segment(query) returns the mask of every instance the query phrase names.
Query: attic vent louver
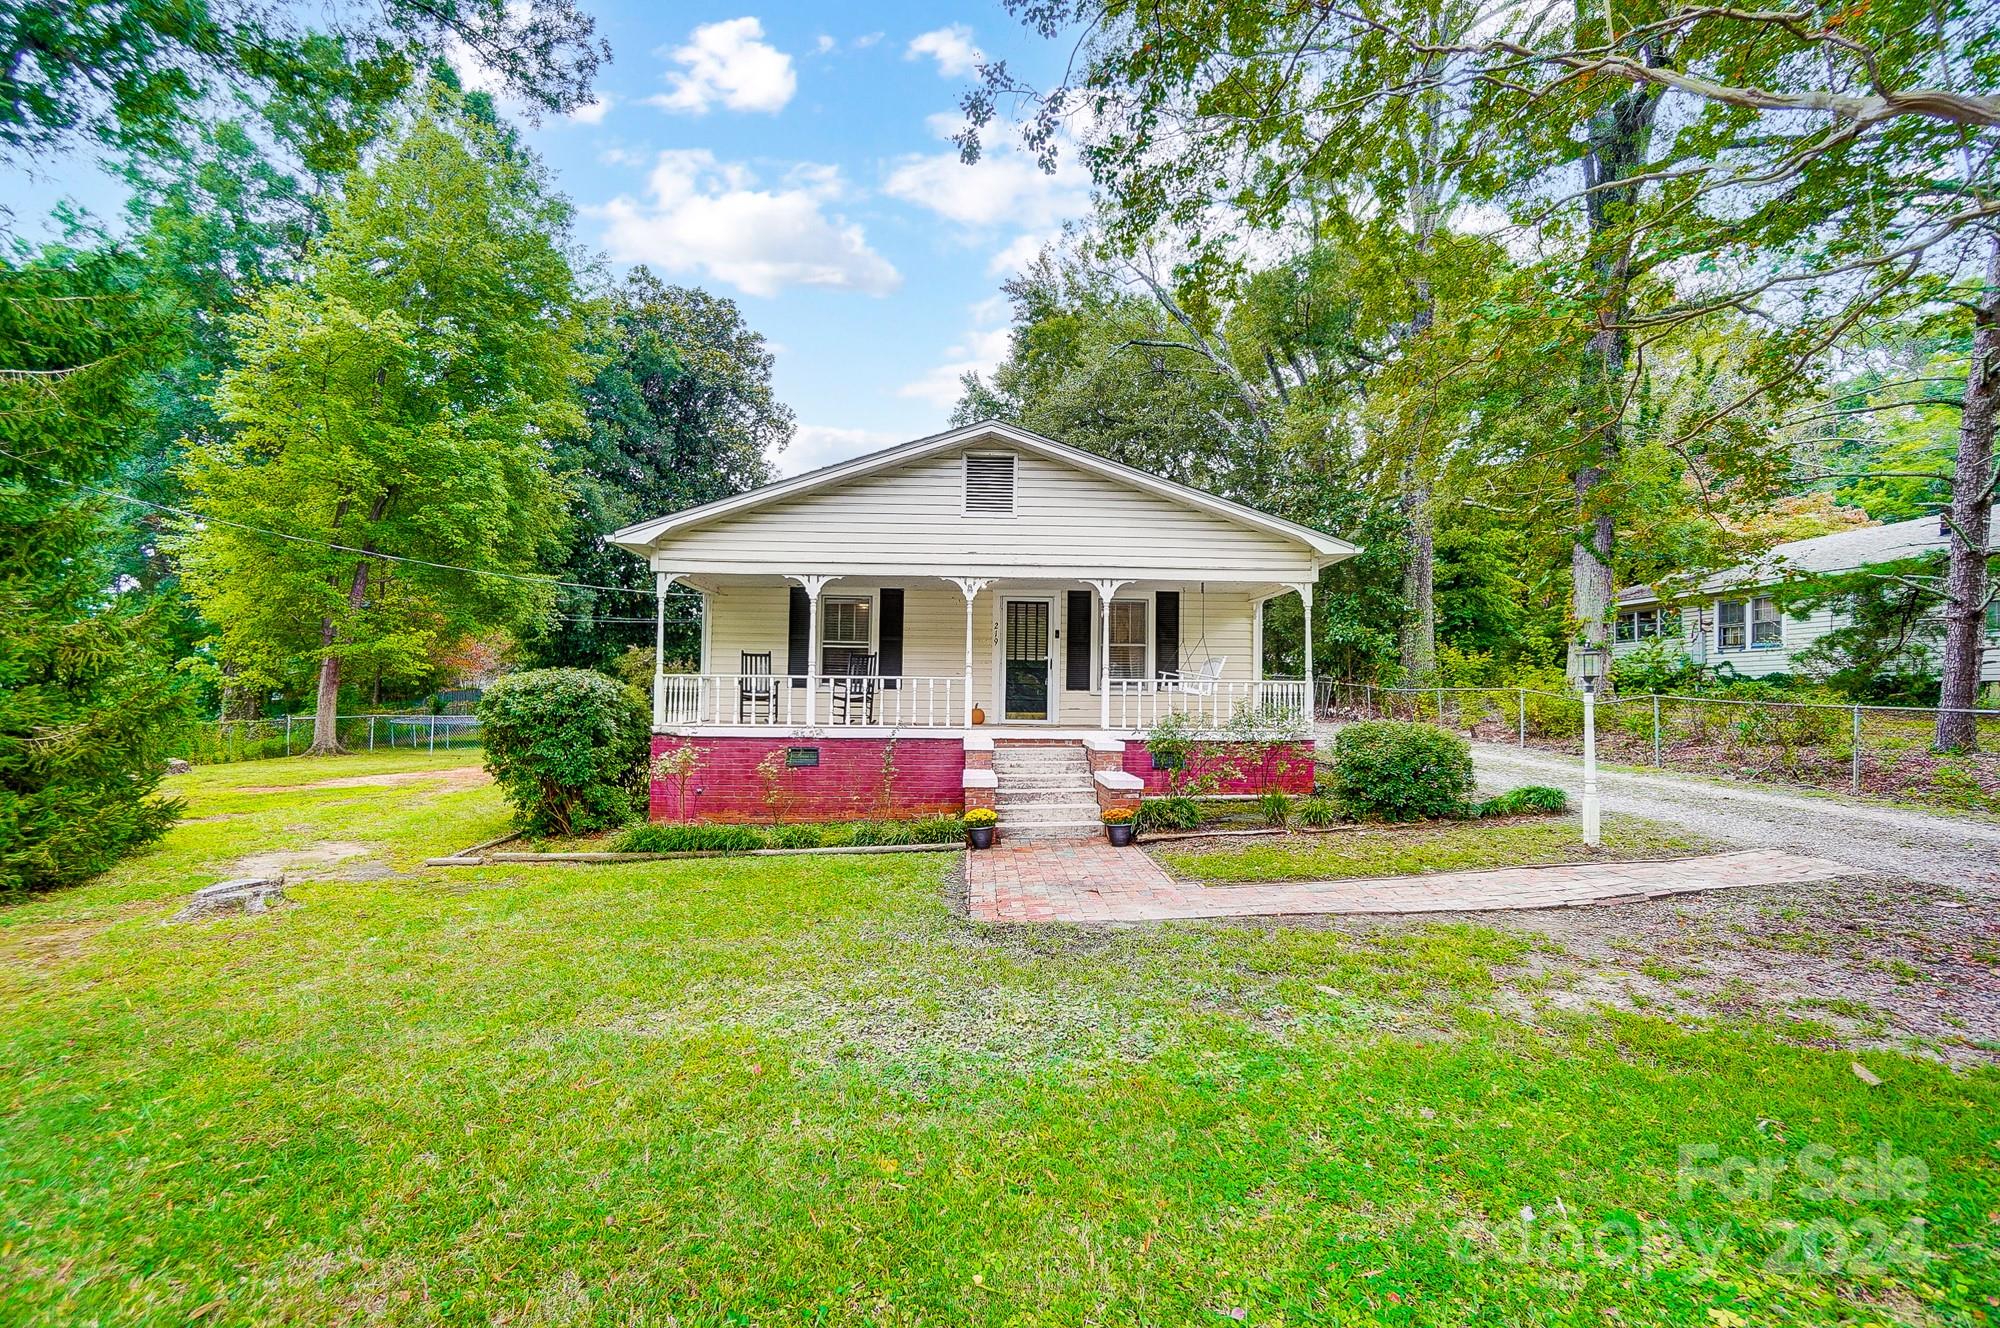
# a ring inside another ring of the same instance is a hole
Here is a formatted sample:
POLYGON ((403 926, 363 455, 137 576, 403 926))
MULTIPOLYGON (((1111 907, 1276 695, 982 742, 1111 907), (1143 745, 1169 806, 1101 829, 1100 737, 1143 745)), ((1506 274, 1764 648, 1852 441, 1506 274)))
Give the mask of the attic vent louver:
POLYGON ((1015 509, 1016 456, 1009 454, 968 454, 964 457, 964 475, 965 483, 964 509, 967 514, 1012 515, 1015 509))

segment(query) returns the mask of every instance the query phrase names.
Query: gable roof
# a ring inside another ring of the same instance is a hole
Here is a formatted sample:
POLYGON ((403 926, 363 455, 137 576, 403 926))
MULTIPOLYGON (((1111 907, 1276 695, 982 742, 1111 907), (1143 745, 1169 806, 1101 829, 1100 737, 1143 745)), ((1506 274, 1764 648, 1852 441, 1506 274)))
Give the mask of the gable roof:
MULTIPOLYGON (((1772 584, 1794 576, 1832 573, 1943 551, 1948 547, 1949 537, 1941 532, 1939 517, 1928 517, 1843 531, 1773 546, 1763 557, 1719 571, 1702 581, 1691 594, 1772 584)), ((1617 603, 1650 603, 1659 597, 1652 587, 1638 586, 1619 591, 1617 603)), ((1989 552, 2000 552, 2000 520, 1990 523, 1989 552)), ((2000 519, 2000 507, 1993 514, 2000 519)))
POLYGON ((1285 519, 1110 460, 1004 422, 984 421, 894 446, 666 516, 636 522, 606 537, 609 543, 644 557, 666 535, 858 479, 981 439, 1000 439, 1011 445, 1258 530, 1299 541, 1328 563, 1359 554, 1359 546, 1285 519))

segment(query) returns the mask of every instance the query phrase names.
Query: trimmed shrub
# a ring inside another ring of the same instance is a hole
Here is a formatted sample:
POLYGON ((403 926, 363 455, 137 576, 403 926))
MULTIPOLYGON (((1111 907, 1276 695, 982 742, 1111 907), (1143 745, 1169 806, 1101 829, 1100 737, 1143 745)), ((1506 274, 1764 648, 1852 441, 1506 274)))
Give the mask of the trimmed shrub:
POLYGON ((637 825, 623 834, 614 842, 614 851, 640 853, 706 852, 742 852, 766 847, 767 839, 764 833, 751 826, 695 822, 637 825))
POLYGON ((1561 790, 1545 786, 1525 786, 1509 790, 1479 804, 1478 814, 1483 817, 1491 817, 1530 814, 1559 814, 1568 811, 1567 795, 1561 790))
POLYGON ((1184 795, 1142 799, 1137 822, 1144 830, 1190 830, 1198 827, 1202 819, 1200 807, 1193 798, 1184 795))
POLYGON ((566 835, 623 825, 643 811, 650 718, 646 702, 636 690, 594 671, 550 668, 509 675, 487 689, 478 706, 484 744, 484 764, 513 807, 515 826, 532 836, 566 835))
POLYGON ((1301 800, 1296 811, 1296 820, 1303 826, 1317 829, 1326 828, 1338 823, 1341 818, 1341 811, 1337 802, 1332 798, 1316 793, 1301 800))
POLYGON ((1258 810, 1269 827, 1284 828, 1290 822, 1294 813, 1294 806, 1292 798, 1282 791, 1272 791, 1261 795, 1257 800, 1258 810))
POLYGON ((1467 740, 1429 725, 1396 721, 1381 721, 1348 725, 1335 736, 1334 767, 1337 795, 1353 815, 1392 821, 1405 821, 1466 815, 1473 786, 1473 769, 1467 740))

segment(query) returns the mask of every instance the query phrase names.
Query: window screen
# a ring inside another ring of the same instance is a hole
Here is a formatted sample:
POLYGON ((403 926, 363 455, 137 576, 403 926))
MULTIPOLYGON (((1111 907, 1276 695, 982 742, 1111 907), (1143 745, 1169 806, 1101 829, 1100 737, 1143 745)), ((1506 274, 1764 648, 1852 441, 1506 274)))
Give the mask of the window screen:
POLYGON ((870 654, 872 635, 871 630, 872 600, 865 596, 822 596, 820 607, 822 673, 830 675, 846 673, 851 658, 870 654))
POLYGON ((1723 650, 1743 649, 1746 644, 1746 604, 1741 601, 1721 601, 1718 605, 1718 645, 1723 650))
POLYGON ((1752 646, 1776 646, 1782 643, 1782 622, 1780 612, 1771 598, 1759 597, 1750 601, 1751 639, 1752 646))

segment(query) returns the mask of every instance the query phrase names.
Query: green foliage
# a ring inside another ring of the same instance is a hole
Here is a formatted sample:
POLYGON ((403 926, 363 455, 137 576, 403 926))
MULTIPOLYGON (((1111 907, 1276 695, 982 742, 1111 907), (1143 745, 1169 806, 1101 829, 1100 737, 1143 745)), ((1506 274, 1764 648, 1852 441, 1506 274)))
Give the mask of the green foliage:
POLYGON ((447 570, 431 563, 525 574, 552 548, 563 519, 543 443, 579 425, 573 387, 587 366, 579 350, 583 314, 565 250, 569 208, 546 193, 539 170, 491 130, 439 99, 418 116, 377 164, 351 178, 297 285, 268 287, 238 324, 240 364, 222 375, 216 409, 233 431, 202 439, 189 453, 185 475, 202 522, 186 531, 180 545, 188 589, 221 632, 222 665, 250 687, 297 684, 317 673, 323 714, 345 673, 406 678, 429 670, 440 651, 471 633, 523 627, 540 619, 548 594, 532 582, 447 570), (422 562, 386 562, 376 552, 422 562))
POLYGON ((158 603, 143 610, 115 591, 104 505, 75 486, 101 483, 147 418, 138 391, 139 375, 169 347, 170 312, 150 295, 125 254, 54 251, 22 262, 0 258, 0 897, 75 884, 158 837, 177 815, 177 802, 156 796, 166 758, 176 749, 184 721, 182 685, 161 648, 166 612, 158 603))
POLYGON ((486 690, 477 709, 484 735, 484 764, 513 805, 516 826, 532 835, 564 835, 621 825, 646 807, 646 753, 650 738, 650 715, 643 698, 632 689, 592 671, 559 669, 524 672, 503 678, 486 690))
POLYGON ((570 0, 537 0, 516 6, 472 0, 336 0, 308 7, 269 6, 234 0, 133 0, 120 5, 14 4, 0 7, 0 49, 11 53, 6 104, 0 111, 0 161, 15 163, 71 146, 148 153, 172 152, 210 101, 231 96, 260 106, 271 125, 317 160, 351 158, 367 126, 460 42, 500 78, 508 93, 546 111, 566 111, 590 100, 589 83, 609 48, 593 35, 594 22, 570 0))
POLYGON ((1343 817, 1339 803, 1335 799, 1316 792, 1300 800, 1294 817, 1299 824, 1312 829, 1324 829, 1339 823, 1343 817))
MULTIPOLYGON (((1800 616, 1826 607, 1845 620, 1791 657, 1793 665, 1811 681, 1822 683, 1846 699, 1883 704, 1936 705, 1939 693, 1938 677, 1942 650, 1945 558, 1941 553, 1894 560, 1851 571, 1828 573, 1778 587, 1775 596, 1784 612, 1800 616)), ((1989 576, 2000 567, 2000 560, 1989 560, 1989 576)))
POLYGON ((1707 670, 1688 655, 1677 640, 1662 636, 1647 640, 1627 654, 1614 659, 1612 666, 1612 681, 1616 692, 1638 694, 1684 694, 1699 690, 1708 676, 1707 670))
POLYGON ((1274 790, 1260 795, 1257 801, 1258 812, 1270 827, 1285 828, 1293 818, 1295 809, 1293 799, 1286 793, 1274 790))
MULTIPOLYGON (((620 652, 644 652, 645 686, 650 686, 653 633, 650 622, 607 622, 611 618, 645 618, 651 611, 652 573, 643 561, 604 543, 603 536, 635 520, 677 512, 758 486, 772 477, 768 458, 791 438, 794 416, 774 395, 772 350, 762 336, 747 326, 735 302, 695 288, 666 284, 639 266, 611 294, 609 316, 595 332, 591 351, 601 362, 582 392, 585 427, 580 435, 555 447, 555 466, 569 485, 571 530, 558 575, 573 584, 556 592, 559 615, 525 640, 526 653, 538 663, 599 667, 626 662, 620 652), (582 585, 628 587, 636 593, 583 589, 582 585)), ((668 655, 693 658, 699 654, 699 623, 689 591, 669 595, 668 655)))
POLYGON ((1389 720, 1347 725, 1336 734, 1333 763, 1336 793, 1344 807, 1353 815, 1392 821, 1406 821, 1465 815, 1474 783, 1470 751, 1467 740, 1429 725, 1389 720))
POLYGON ((1513 788, 1486 800, 1478 804, 1477 813, 1480 817, 1496 817, 1532 814, 1559 814, 1568 811, 1568 796, 1561 790, 1545 786, 1529 786, 1513 788))
MULTIPOLYGON (((625 831, 613 841, 613 851, 635 853, 744 852, 771 846, 769 834, 752 826, 691 822, 687 823, 655 823, 635 826, 625 831)), ((812 845, 788 844, 784 847, 803 847, 812 845)), ((814 845, 818 836, 812 836, 814 845)))
POLYGON ((907 821, 911 844, 940 844, 957 842, 963 839, 965 823, 960 817, 949 815, 937 815, 907 821))
POLYGON ((1142 798, 1136 823, 1143 829, 1182 831, 1196 829, 1202 821, 1201 807, 1193 797, 1178 795, 1142 798))

